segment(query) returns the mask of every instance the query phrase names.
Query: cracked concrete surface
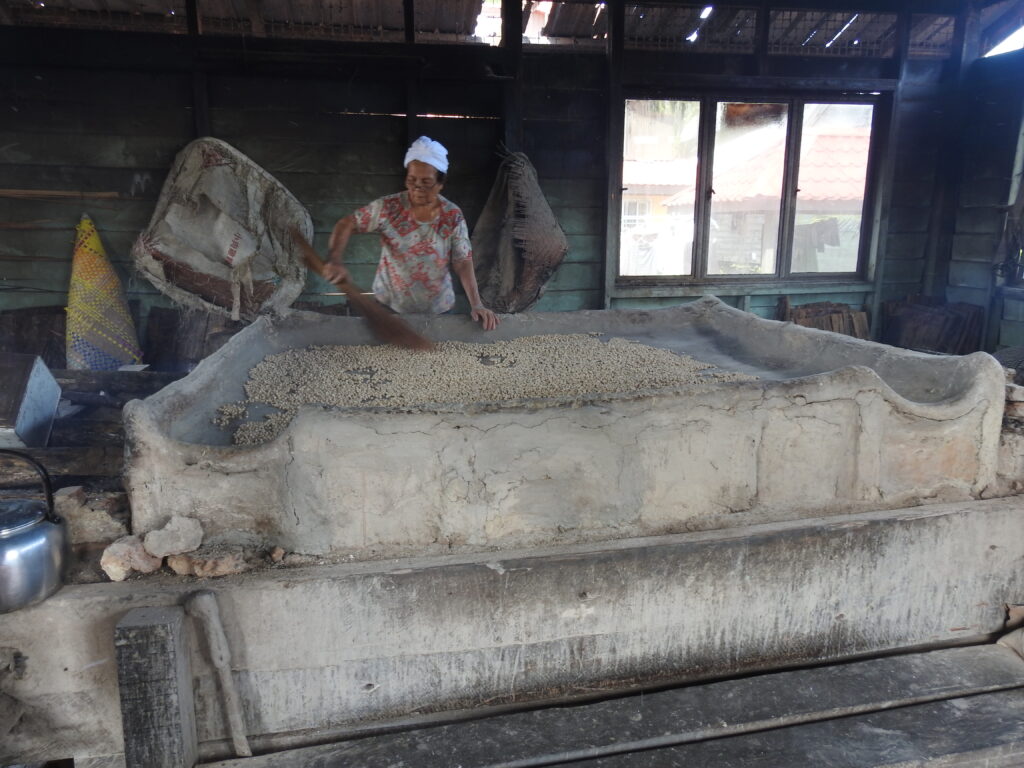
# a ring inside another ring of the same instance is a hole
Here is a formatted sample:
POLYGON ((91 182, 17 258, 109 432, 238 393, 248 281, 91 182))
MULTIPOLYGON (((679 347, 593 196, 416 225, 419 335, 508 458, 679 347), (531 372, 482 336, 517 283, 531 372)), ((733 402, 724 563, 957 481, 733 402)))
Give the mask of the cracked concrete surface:
MULTIPOLYGON (((730 529, 540 549, 269 569, 226 577, 206 585, 217 593, 252 746, 258 751, 352 735, 352 729, 425 713, 558 698, 643 685, 740 675, 760 669, 808 665, 910 648, 982 642, 1006 626, 1006 605, 1018 603, 1024 584, 1024 540, 1020 535, 1024 499, 1019 496, 730 529)), ((38 754, 40 759, 112 755, 122 750, 113 627, 132 607, 178 605, 197 587, 191 580, 159 574, 135 581, 68 586, 40 604, 6 615, 0 625, 0 648, 19 649, 25 658, 23 674, 1 686, 4 692, 47 716, 47 726, 0 742, 0 757, 38 754)), ((194 635, 188 645, 203 763, 230 743, 215 669, 194 635)))
POLYGON ((485 334, 463 317, 411 318, 431 338, 482 342, 535 334, 597 331, 684 353, 724 370, 755 374, 760 380, 649 391, 389 412, 380 409, 304 408, 279 438, 254 448, 230 447, 230 432, 211 423, 218 405, 240 399, 248 369, 267 354, 297 346, 370 342, 362 320, 299 314, 256 321, 184 379, 125 409, 128 448, 127 477, 136 533, 158 528, 182 509, 199 518, 213 542, 277 544, 291 551, 357 559, 598 541, 980 497, 996 480, 1004 388, 1002 368, 983 352, 964 357, 931 356, 758 318, 707 298, 686 306, 656 311, 600 311, 510 316, 495 333, 485 334))

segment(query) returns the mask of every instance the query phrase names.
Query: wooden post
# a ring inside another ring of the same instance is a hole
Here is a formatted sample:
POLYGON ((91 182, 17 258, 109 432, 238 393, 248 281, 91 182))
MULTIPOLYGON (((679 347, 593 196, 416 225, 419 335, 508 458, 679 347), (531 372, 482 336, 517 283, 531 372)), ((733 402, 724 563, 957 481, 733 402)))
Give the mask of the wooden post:
POLYGON ((198 5, 198 0, 186 0, 186 14, 188 34, 192 36, 197 36, 202 34, 202 19, 198 5))
POLYGON ((502 0, 502 43, 505 53, 505 75, 511 79, 505 81, 503 91, 503 120, 504 124, 503 139, 506 148, 511 151, 523 151, 523 87, 521 70, 523 19, 522 4, 516 0, 502 0))
POLYGON ((193 768, 197 759, 197 740, 191 675, 184 631, 185 613, 181 606, 139 608, 129 611, 115 627, 115 644, 123 728, 126 768, 193 768))
POLYGON ((208 82, 206 73, 199 70, 193 70, 192 75, 194 130, 196 138, 211 136, 208 88, 208 82))
POLYGON ((416 42, 415 17, 415 9, 414 0, 403 0, 403 13, 405 41, 408 45, 416 42))
POLYGON ((960 185, 963 179, 964 145, 968 124, 972 117, 968 108, 970 95, 966 88, 966 79, 970 65, 978 56, 980 9, 978 3, 971 0, 956 17, 950 62, 950 74, 943 90, 942 105, 945 115, 941 123, 939 155, 944 160, 936 165, 936 178, 929 208, 928 233, 925 249, 925 267, 920 291, 925 295, 945 298, 949 282, 949 266, 952 259, 952 244, 956 229, 956 217, 960 185))
POLYGON ((881 163, 876 162, 869 175, 872 220, 869 228, 862 227, 862 232, 870 234, 871 241, 866 274, 874 286, 868 304, 871 339, 880 341, 883 333, 882 302, 884 287, 884 275, 888 244, 889 221, 895 171, 896 154, 899 149, 906 96, 910 38, 910 13, 904 12, 897 16, 897 34, 894 64, 897 82, 890 101, 882 108, 885 132, 880 151, 881 163))
POLYGON ((623 193, 622 163, 624 124, 623 70, 625 27, 625 0, 610 0, 606 7, 609 18, 606 52, 607 64, 607 99, 608 117, 606 155, 607 205, 605 212, 604 232, 605 238, 604 258, 605 280, 602 308, 611 308, 612 296, 618 275, 620 250, 620 225, 623 193))

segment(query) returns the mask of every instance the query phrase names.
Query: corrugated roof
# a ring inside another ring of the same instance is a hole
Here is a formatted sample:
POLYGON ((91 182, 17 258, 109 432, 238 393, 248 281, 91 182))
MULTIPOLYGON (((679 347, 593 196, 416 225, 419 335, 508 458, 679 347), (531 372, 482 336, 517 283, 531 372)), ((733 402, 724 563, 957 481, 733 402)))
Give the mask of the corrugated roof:
MULTIPOLYGON (((205 33, 260 35, 275 37, 311 37, 342 40, 403 41, 405 37, 403 0, 263 0, 256 4, 243 0, 198 0, 199 11, 205 33)), ((13 25, 57 26, 152 32, 187 33, 185 0, 6 0, 7 15, 13 25)), ((473 34, 484 0, 417 0, 414 7, 416 30, 426 36, 434 35, 453 40, 469 39, 473 34)))
POLYGON ((706 5, 678 6, 644 5, 628 5, 626 9, 625 28, 625 45, 630 48, 644 48, 684 50, 698 52, 723 52, 754 53, 757 12, 755 8, 718 7, 705 15, 706 5))
MULTIPOLYGON (((304 37, 350 41, 405 41, 403 0, 197 0, 205 34, 233 34, 276 37, 304 37)), ((758 11, 754 2, 750 7, 716 6, 708 18, 700 19, 705 4, 684 5, 666 2, 626 4, 625 37, 627 47, 713 52, 752 53, 755 49, 758 11)), ((859 13, 854 2, 849 12, 777 8, 771 10, 768 50, 777 54, 859 56, 892 56, 894 49, 897 2, 890 13, 859 13)), ((181 34, 187 33, 185 0, 0 0, 0 23, 28 26, 54 26, 181 34)), ((415 0, 415 27, 419 40, 473 41, 484 0, 415 0)), ((608 12, 603 2, 553 1, 542 32, 549 42, 592 46, 603 44, 608 32, 608 12)), ((912 17, 910 56, 950 56, 954 18, 949 15, 918 13, 912 17)), ((982 34, 994 33, 1013 21, 1014 10, 1022 0, 996 0, 981 10, 982 34)), ((531 2, 529 8, 548 5, 531 2)))

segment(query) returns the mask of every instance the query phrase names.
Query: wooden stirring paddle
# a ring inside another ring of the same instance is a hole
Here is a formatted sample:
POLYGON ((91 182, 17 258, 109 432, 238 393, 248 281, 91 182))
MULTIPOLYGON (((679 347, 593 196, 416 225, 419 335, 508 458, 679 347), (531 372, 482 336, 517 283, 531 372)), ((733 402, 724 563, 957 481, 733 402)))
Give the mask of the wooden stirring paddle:
MULTIPOLYGON (((371 331, 380 341, 411 349, 429 351, 434 350, 434 344, 416 331, 398 315, 393 313, 373 298, 365 296, 357 285, 350 280, 346 279, 335 283, 344 293, 351 305, 367 322, 371 331)), ((318 275, 327 279, 324 274, 325 265, 311 245, 297 229, 293 227, 290 232, 301 249, 306 266, 318 275)))

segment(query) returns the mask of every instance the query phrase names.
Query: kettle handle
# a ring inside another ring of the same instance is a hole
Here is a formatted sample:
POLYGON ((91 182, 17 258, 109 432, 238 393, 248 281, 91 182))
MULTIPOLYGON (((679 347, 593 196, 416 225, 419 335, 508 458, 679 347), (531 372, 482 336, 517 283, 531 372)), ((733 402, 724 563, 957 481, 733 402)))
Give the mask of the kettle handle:
POLYGON ((47 507, 47 519, 52 522, 57 523, 61 522, 61 518, 55 513, 51 479, 45 468, 37 461, 27 454, 13 450, 0 448, 0 454, 5 454, 17 457, 27 462, 36 470, 40 477, 42 482, 46 497, 47 507))

